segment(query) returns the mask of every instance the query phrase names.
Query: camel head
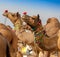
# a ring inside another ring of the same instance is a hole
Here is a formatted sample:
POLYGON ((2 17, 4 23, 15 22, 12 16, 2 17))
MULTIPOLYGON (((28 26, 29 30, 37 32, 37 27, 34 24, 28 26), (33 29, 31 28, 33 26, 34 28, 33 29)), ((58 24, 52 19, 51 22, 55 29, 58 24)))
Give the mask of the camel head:
POLYGON ((8 17, 6 18, 10 19, 10 20, 14 25, 16 21, 22 17, 20 16, 19 12, 16 13, 8 12, 8 10, 4 10, 6 11, 3 13, 3 16, 8 17))
POLYGON ((38 23, 41 23, 41 20, 39 18, 39 14, 36 16, 31 16, 24 14, 22 17, 22 18, 26 23, 32 27, 36 27, 38 23))
POLYGON ((50 22, 59 23, 59 20, 57 18, 53 17, 52 18, 48 18, 47 23, 52 23, 50 22))
POLYGON ((50 18, 48 18, 46 26, 47 25, 49 24, 47 23, 51 24, 52 23, 57 25, 54 25, 60 28, 60 23, 58 19, 54 17, 50 18))
POLYGON ((54 17, 50 18, 48 18, 47 23, 44 28, 45 28, 46 33, 48 36, 52 36, 56 34, 58 32, 60 24, 59 23, 58 19, 54 17))

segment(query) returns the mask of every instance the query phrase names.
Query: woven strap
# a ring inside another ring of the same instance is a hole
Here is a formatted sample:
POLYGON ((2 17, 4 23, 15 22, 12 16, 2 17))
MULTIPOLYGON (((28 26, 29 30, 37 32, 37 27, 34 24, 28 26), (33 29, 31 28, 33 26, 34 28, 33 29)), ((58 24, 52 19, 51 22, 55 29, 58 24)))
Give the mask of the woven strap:
POLYGON ((36 33, 35 36, 35 44, 36 42, 39 46, 40 44, 41 43, 43 42, 43 38, 44 34, 43 32, 38 32, 40 33, 36 33))

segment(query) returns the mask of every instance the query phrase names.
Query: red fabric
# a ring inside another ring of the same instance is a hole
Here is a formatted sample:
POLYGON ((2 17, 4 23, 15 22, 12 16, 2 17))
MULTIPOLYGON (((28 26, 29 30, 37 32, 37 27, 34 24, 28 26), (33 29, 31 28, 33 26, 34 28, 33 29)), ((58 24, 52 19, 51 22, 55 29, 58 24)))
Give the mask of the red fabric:
POLYGON ((41 21, 40 19, 37 25, 41 25, 41 21))
POLYGON ((23 14, 27 14, 27 12, 23 12, 23 14))

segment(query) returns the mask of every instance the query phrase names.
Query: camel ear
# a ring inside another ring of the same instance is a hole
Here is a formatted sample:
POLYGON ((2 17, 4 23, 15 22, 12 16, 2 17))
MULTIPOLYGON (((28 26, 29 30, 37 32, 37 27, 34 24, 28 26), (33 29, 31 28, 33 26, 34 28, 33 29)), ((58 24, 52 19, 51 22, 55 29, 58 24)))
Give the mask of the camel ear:
POLYGON ((48 18, 47 23, 47 24, 50 23, 51 18, 48 18))
POLYGON ((15 13, 17 14, 17 17, 21 17, 20 16, 19 12, 15 13))
POLYGON ((39 22, 40 17, 38 13, 37 18, 39 22))

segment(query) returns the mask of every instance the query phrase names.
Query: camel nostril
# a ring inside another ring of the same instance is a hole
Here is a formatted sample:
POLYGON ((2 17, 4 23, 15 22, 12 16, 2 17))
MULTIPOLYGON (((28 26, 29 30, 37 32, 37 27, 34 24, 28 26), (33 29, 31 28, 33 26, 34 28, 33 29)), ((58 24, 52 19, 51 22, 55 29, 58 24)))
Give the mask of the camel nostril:
POLYGON ((5 16, 7 15, 3 14, 1 15, 5 16))

